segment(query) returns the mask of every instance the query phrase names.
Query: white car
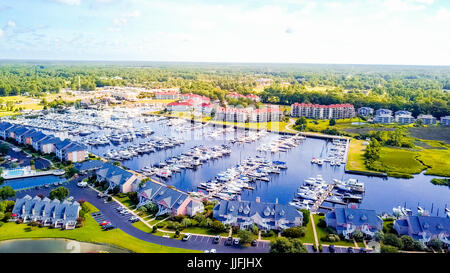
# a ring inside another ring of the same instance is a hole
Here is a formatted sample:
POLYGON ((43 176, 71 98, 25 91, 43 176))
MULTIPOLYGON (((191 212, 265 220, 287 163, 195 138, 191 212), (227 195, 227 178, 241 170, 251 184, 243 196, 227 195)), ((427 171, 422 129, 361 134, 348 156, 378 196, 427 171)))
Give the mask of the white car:
POLYGON ((216 253, 216 249, 212 249, 208 252, 211 253, 216 253))
POLYGON ((87 185, 87 182, 80 182, 76 185, 79 187, 83 187, 81 188, 87 187, 88 183, 87 185))

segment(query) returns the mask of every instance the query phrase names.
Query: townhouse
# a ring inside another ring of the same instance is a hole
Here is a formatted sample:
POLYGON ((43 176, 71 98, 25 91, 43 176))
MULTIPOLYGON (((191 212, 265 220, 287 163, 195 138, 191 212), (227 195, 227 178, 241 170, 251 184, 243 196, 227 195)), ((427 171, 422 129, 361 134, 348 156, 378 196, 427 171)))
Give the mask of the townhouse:
POLYGON ((168 214, 173 215, 186 215, 193 216, 204 211, 204 207, 202 201, 191 198, 188 194, 173 188, 151 181, 147 181, 143 187, 139 190, 138 195, 139 199, 139 203, 137 207, 143 206, 147 204, 152 203, 158 206, 158 211, 156 215, 168 214))
POLYGON ((382 230, 383 226, 383 222, 381 218, 377 216, 375 210, 371 210, 351 208, 335 208, 333 211, 329 212, 325 215, 325 221, 327 225, 335 229, 339 235, 343 235, 348 240, 354 232, 358 230, 362 232, 366 236, 370 238, 374 236, 375 232, 382 230))
POLYGON ((79 215, 80 205, 78 202, 70 202, 66 200, 62 202, 56 199, 52 200, 46 197, 42 199, 38 196, 33 197, 27 195, 22 198, 16 199, 14 207, 12 211, 12 219, 20 219, 25 223, 35 221, 45 226, 52 226, 56 228, 69 229, 73 229, 76 227, 77 219, 79 215))
POLYGON ((104 163, 101 167, 96 170, 97 181, 101 182, 105 181, 109 184, 108 191, 118 186, 120 188, 120 192, 127 193, 135 190, 136 188, 135 182, 137 181, 137 176, 131 172, 114 165, 110 163, 104 163))
POLYGON ((357 112, 358 112, 358 115, 363 116, 369 116, 373 115, 374 111, 374 109, 369 107, 362 107, 360 108, 359 108, 357 112))
POLYGON ((303 214, 294 207, 289 205, 284 205, 276 203, 262 203, 258 201, 234 201, 222 200, 213 208, 213 216, 224 224, 228 224, 232 226, 238 226, 242 229, 248 228, 255 223, 260 229, 269 230, 282 230, 288 228, 302 225, 303 221, 303 214))
POLYGON ((450 218, 446 217, 428 216, 419 216, 409 216, 399 219, 395 220, 394 224, 394 228, 400 236, 404 235, 408 235, 414 239, 418 240, 425 244, 429 243, 433 239, 437 239, 444 243, 446 246, 450 246, 450 218))
POLYGON ((426 115, 422 114, 417 117, 418 120, 421 120, 424 125, 432 125, 436 124, 437 120, 434 116, 430 115, 426 115))
POLYGON ((446 126, 450 126, 450 116, 443 116, 445 117, 441 117, 440 120, 440 124, 446 126))

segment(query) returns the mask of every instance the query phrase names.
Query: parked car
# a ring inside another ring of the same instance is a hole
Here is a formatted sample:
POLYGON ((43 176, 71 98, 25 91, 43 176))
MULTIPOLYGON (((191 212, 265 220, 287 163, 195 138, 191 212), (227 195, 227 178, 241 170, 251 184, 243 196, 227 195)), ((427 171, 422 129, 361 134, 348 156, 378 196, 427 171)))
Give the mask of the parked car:
POLYGON ((329 248, 328 247, 330 253, 335 253, 336 249, 335 251, 335 246, 334 245, 330 245, 329 248))
POLYGON ((87 182, 81 182, 77 183, 78 188, 79 187, 82 187, 83 188, 88 186, 87 182))
POLYGON ((109 222, 111 221, 104 221, 99 224, 100 226, 104 226, 111 223, 109 222))
POLYGON ((347 252, 350 253, 354 253, 354 251, 353 247, 348 247, 347 252))
POLYGON ((360 253, 367 253, 367 250, 365 248, 361 248, 360 251, 360 253))
POLYGON ((210 253, 216 253, 216 249, 212 249, 211 248, 210 253))
POLYGON ((257 246, 257 240, 256 239, 251 242, 251 246, 257 246))
POLYGON ((233 244, 236 246, 240 244, 240 242, 239 238, 235 238, 233 241, 233 244))
POLYGON ((204 250, 204 253, 210 253, 209 250, 204 250))
POLYGON ((214 244, 218 244, 219 243, 221 238, 220 235, 218 235, 214 237, 213 242, 214 244))
POLYGON ((187 233, 187 235, 186 233, 182 239, 183 241, 187 241, 191 238, 192 234, 191 233, 187 233))
POLYGON ((225 245, 232 245, 233 241, 233 238, 232 237, 228 237, 226 241, 225 240, 225 245))
POLYGON ((133 216, 128 220, 131 221, 133 223, 140 221, 138 217, 134 216, 133 216))
POLYGON ((111 224, 109 224, 102 226, 102 229, 106 231, 109 230, 113 229, 116 227, 110 223, 111 224))

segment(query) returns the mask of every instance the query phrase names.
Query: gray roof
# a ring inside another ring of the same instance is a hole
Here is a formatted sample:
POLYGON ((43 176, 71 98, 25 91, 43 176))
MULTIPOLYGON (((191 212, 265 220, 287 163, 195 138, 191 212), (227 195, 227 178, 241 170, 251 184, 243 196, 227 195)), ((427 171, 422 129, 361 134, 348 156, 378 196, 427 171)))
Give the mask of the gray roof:
POLYGON ((167 187, 151 181, 147 181, 145 187, 139 191, 139 196, 146 199, 151 200, 153 203, 161 205, 167 208, 174 209, 178 209, 181 205, 188 197, 186 193, 167 187))
POLYGON ((65 222, 70 221, 75 221, 78 216, 78 212, 81 205, 77 202, 70 202, 66 200, 61 203, 58 199, 51 200, 46 197, 42 199, 36 195, 33 199, 28 194, 22 198, 17 198, 12 213, 17 215, 19 217, 24 217, 28 216, 31 217, 50 218, 54 218, 54 220, 64 220, 65 222))
POLYGON ((97 176, 100 176, 107 179, 107 181, 116 185, 121 185, 123 184, 129 179, 133 176, 133 173, 114 165, 109 163, 104 163, 103 166, 96 171, 97 176))
POLYGON ((273 227, 275 226, 275 222, 285 220, 288 225, 292 225, 296 220, 298 218, 303 219, 303 214, 294 207, 287 205, 272 203, 263 203, 252 201, 231 201, 221 200, 219 204, 214 207, 213 212, 215 218, 221 220, 233 218, 238 219, 246 219, 250 218, 257 222, 265 222, 273 227))

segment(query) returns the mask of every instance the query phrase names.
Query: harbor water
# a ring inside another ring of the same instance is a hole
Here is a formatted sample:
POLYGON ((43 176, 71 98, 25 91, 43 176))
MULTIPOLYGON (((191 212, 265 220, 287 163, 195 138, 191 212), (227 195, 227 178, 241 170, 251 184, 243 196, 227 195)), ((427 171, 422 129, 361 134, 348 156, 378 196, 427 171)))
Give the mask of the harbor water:
MULTIPOLYGON (((445 206, 450 205, 450 187, 431 185, 430 180, 435 177, 422 174, 415 175, 413 179, 370 177, 345 173, 345 165, 333 166, 326 164, 321 166, 310 163, 313 157, 323 157, 332 144, 328 140, 308 138, 299 145, 286 152, 271 153, 267 152, 258 152, 257 147, 262 144, 278 138, 278 134, 272 133, 252 143, 232 144, 228 140, 240 137, 248 131, 242 129, 225 133, 220 139, 213 139, 207 136, 213 131, 222 129, 222 127, 207 126, 190 131, 179 132, 178 127, 168 126, 165 120, 144 124, 151 126, 155 133, 151 136, 144 138, 139 138, 133 143, 142 142, 155 137, 174 137, 183 139, 185 144, 172 148, 138 156, 122 161, 123 165, 135 171, 181 154, 196 146, 201 145, 209 146, 227 144, 233 149, 231 155, 206 162, 195 170, 183 170, 179 173, 174 173, 168 180, 157 179, 184 191, 197 191, 197 186, 201 183, 213 179, 217 173, 224 171, 251 156, 259 155, 271 160, 278 160, 287 162, 288 169, 281 171, 281 174, 270 174, 270 182, 258 181, 252 185, 255 190, 244 190, 241 196, 242 200, 255 200, 257 196, 264 202, 278 202, 285 205, 291 201, 298 187, 303 184, 304 179, 320 174, 327 181, 331 184, 332 179, 344 179, 355 178, 365 183, 365 192, 363 200, 357 207, 368 209, 373 209, 380 213, 385 212, 392 213, 392 208, 401 205, 405 205, 415 211, 418 205, 435 215, 439 212, 442 217, 445 206)), ((100 155, 112 148, 125 147, 133 144, 131 142, 119 145, 93 146, 89 149, 94 153, 100 155)), ((134 126, 138 128, 145 125, 135 120, 134 126)), ((326 206, 333 206, 325 203, 326 206)))

